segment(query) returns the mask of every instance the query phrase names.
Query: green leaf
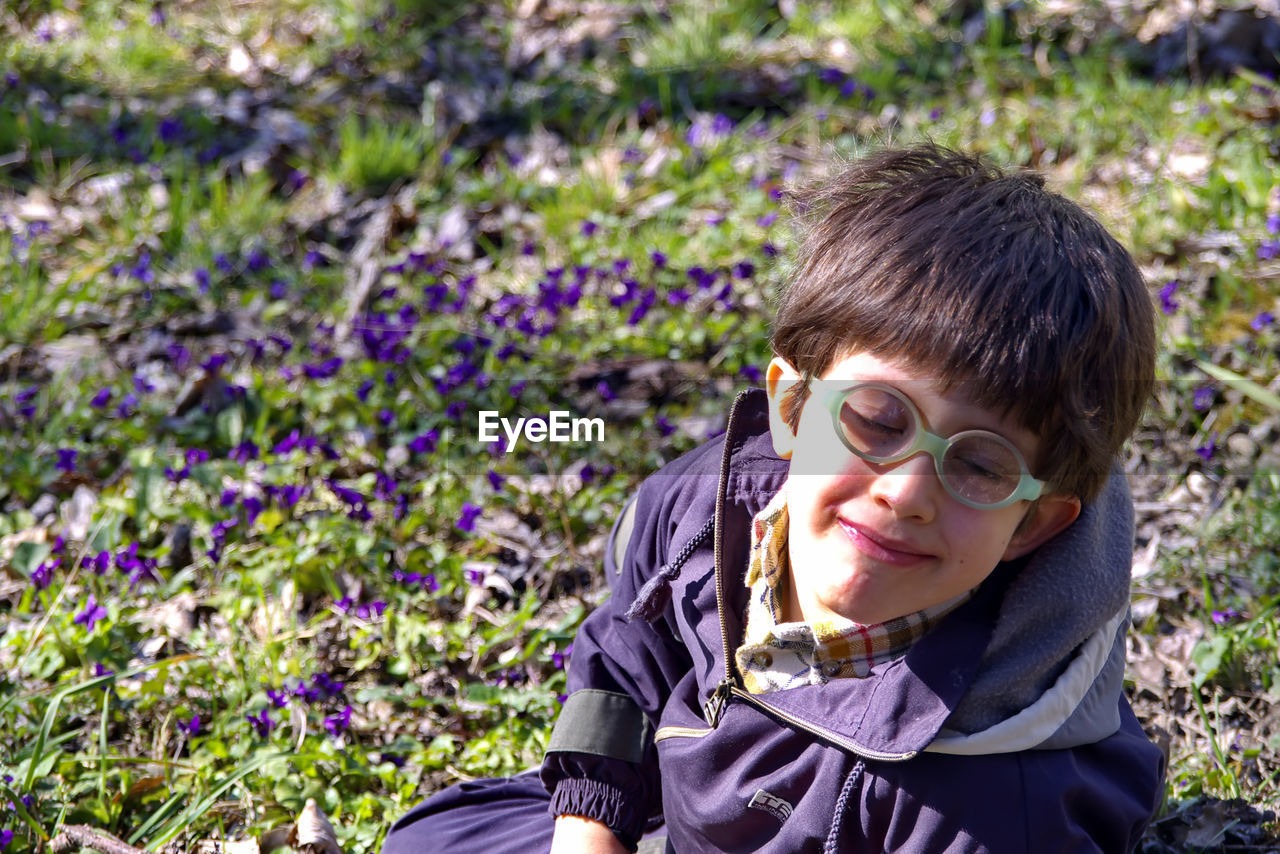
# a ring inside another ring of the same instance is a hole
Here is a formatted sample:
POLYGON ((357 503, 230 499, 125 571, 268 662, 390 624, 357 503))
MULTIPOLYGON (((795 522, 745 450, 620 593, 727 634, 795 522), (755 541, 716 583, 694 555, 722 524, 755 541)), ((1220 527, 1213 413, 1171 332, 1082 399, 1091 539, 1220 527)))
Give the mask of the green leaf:
POLYGON ((11 562, 11 566, 20 573, 29 578, 31 574, 51 553, 51 548, 49 544, 41 542, 22 542, 16 546, 11 562))
POLYGON ((1195 671, 1193 682, 1194 687, 1198 689, 1211 679, 1217 675, 1222 666, 1224 659, 1232 646, 1230 637, 1223 635, 1217 635, 1207 639, 1201 639, 1192 650, 1191 658, 1195 671))

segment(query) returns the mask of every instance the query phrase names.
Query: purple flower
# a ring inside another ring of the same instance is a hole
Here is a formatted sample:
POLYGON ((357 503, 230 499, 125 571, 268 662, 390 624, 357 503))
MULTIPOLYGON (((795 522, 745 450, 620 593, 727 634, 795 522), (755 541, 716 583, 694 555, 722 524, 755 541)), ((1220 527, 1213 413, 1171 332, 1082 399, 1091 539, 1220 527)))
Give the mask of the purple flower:
POLYGON ((1268 240, 1260 243, 1256 251, 1256 255, 1259 260, 1270 260, 1280 256, 1280 240, 1268 240))
POLYGON ((273 707, 278 708, 286 708, 288 704, 288 699, 286 694, 280 691, 269 688, 265 691, 273 707))
POLYGON ((483 513, 482 508, 468 502, 463 504, 460 515, 455 524, 458 529, 467 532, 474 532, 476 519, 483 513))
POLYGON ((1216 441, 1217 433, 1215 432, 1205 444, 1196 448, 1195 453, 1206 461, 1210 460, 1216 451, 1217 447, 1216 441))
POLYGON ((354 609, 357 617, 361 619, 368 620, 379 618, 385 613, 387 606, 386 602, 380 600, 376 600, 369 603, 361 603, 356 605, 354 609))
POLYGON ((1243 615, 1233 608, 1228 607, 1226 610, 1215 610, 1211 611, 1211 617, 1214 624, 1221 625, 1238 619, 1243 615))
POLYGON ((763 376, 759 368, 755 364, 742 366, 740 373, 752 384, 758 385, 762 382, 763 376))
POLYGON ((246 267, 249 272, 260 272, 270 266, 269 258, 266 252, 260 248, 254 248, 250 252, 246 262, 246 267))
POLYGON ((335 377, 344 364, 344 359, 336 356, 319 363, 311 363, 302 365, 304 374, 310 379, 315 380, 327 379, 335 377))
POLYGON ((1271 312, 1263 311, 1254 317, 1251 323, 1251 328, 1258 333, 1268 326, 1275 322, 1275 316, 1271 312))
POLYGON ((749 261, 741 261, 733 266, 733 275, 740 279, 748 279, 754 274, 755 270, 754 264, 749 261))
POLYGON ((272 452, 275 455, 282 455, 287 454, 299 446, 301 442, 299 430, 294 429, 283 439, 273 447, 272 452))
POLYGON ((100 576, 105 575, 110 568, 111 562, 111 555, 109 551, 105 550, 101 550, 94 556, 86 558, 85 565, 96 575, 100 576))
POLYGON ((496 491, 501 491, 505 482, 506 478, 502 475, 491 469, 490 468, 486 475, 492 489, 496 491))
POLYGON ((90 405, 97 409, 103 408, 110 400, 113 392, 108 388, 101 388, 90 401, 90 405))
POLYGON ((84 607, 74 618, 74 623, 84 625, 89 633, 93 632, 97 622, 107 618, 107 609, 97 603, 95 595, 90 593, 87 598, 84 607))
POLYGON ((573 645, 571 642, 562 653, 559 651, 552 653, 551 659, 554 667, 558 670, 564 669, 565 664, 573 649, 573 645))
POLYGON ((584 220, 581 225, 581 232, 584 237, 591 237, 598 231, 599 227, 596 223, 590 220, 584 220))
POLYGON ((655 422, 660 436, 665 437, 669 436, 676 431, 676 427, 663 415, 659 415, 655 422))
POLYGON ((76 467, 78 455, 78 451, 74 449, 61 448, 56 450, 57 456, 56 468, 65 473, 70 473, 74 471, 76 467))
POLYGON ((655 250, 651 252, 650 257, 654 268, 658 269, 662 269, 666 267, 668 263, 668 258, 664 253, 655 250))
POLYGON ((419 435, 409 442, 408 449, 415 454, 429 454, 435 451, 439 438, 439 431, 432 429, 424 433, 419 435))
POLYGON ((170 145, 179 140, 183 130, 183 125, 179 118, 170 116, 162 119, 159 125, 158 130, 161 141, 166 145, 170 145))
POLYGON ((58 558, 51 561, 43 562, 33 571, 30 577, 32 584, 36 590, 42 590, 46 589, 50 586, 52 579, 53 571, 59 567, 62 559, 58 558))
POLYGON ((1193 397, 1193 408, 1199 411, 1206 410, 1211 406, 1216 395, 1214 388, 1210 386, 1203 386, 1196 390, 1193 397))
POLYGON ((343 690, 345 683, 334 680, 328 673, 318 672, 312 675, 313 694, 315 699, 324 700, 336 696, 343 690))
POLYGON ((0 852, 4 851, 13 839, 15 835, 13 831, 5 829, 6 830, 0 830, 0 852))
POLYGON ((228 454, 229 459, 242 464, 258 458, 260 450, 256 444, 251 441, 247 440, 234 447, 228 454))
POLYGON ((265 708, 256 716, 251 713, 245 713, 246 719, 254 728, 260 738, 267 738, 276 725, 269 715, 269 709, 265 708))
POLYGON ((252 496, 244 498, 242 504, 245 514, 246 527, 252 527, 263 510, 263 504, 261 500, 252 496))
POLYGON ((184 723, 180 719, 177 727, 191 737, 197 736, 200 732, 201 723, 199 713, 194 713, 190 720, 184 723))
POLYGON ((114 675, 115 671, 106 667, 100 663, 95 662, 94 667, 94 678, 110 675, 114 675))
POLYGON ((349 727, 352 713, 352 708, 350 704, 346 704, 341 712, 333 715, 326 716, 324 720, 324 727, 334 738, 339 735, 349 727))
POLYGON ((1180 283, 1176 280, 1171 280, 1162 287, 1159 293, 1159 297, 1162 311, 1166 315, 1171 315, 1178 309, 1179 305, 1178 301, 1174 299, 1174 295, 1180 287, 1180 283))

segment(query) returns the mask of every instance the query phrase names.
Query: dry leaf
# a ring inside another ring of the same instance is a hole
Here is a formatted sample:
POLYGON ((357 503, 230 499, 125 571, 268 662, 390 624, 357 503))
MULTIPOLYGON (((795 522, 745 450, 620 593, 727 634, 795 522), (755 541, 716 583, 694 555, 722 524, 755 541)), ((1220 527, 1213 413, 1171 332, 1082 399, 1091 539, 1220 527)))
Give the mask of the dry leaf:
POLYGON ((290 837, 290 844, 297 850, 306 854, 344 854, 337 842, 334 828, 314 799, 308 799, 295 824, 294 830, 290 837))

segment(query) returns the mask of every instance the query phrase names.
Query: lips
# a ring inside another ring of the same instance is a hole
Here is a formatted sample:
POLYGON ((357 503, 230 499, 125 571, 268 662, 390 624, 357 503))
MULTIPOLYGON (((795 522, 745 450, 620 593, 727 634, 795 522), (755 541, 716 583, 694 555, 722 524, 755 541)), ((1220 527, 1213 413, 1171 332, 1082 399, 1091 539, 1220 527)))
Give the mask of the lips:
POLYGON ((899 566, 912 566, 931 559, 933 555, 917 551, 909 544, 886 537, 863 526, 852 523, 844 519, 838 519, 840 526, 858 550, 871 558, 887 563, 899 566))

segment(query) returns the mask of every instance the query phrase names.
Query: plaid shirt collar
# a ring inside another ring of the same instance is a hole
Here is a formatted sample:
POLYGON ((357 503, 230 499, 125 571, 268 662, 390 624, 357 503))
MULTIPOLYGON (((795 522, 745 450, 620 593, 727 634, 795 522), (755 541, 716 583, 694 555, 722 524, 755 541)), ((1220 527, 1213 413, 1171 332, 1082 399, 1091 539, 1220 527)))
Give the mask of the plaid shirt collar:
POLYGON ((876 665, 904 656, 914 642, 928 632, 941 618, 968 599, 972 590, 936 606, 868 627, 840 618, 813 623, 780 621, 780 597, 789 568, 786 544, 789 516, 782 490, 753 518, 750 560, 747 577, 750 592, 744 641, 734 654, 748 692, 758 694, 805 684, 821 684, 833 678, 866 677, 876 665))

